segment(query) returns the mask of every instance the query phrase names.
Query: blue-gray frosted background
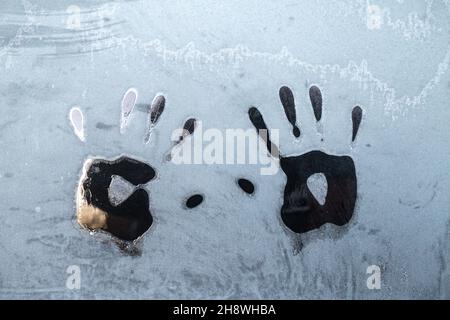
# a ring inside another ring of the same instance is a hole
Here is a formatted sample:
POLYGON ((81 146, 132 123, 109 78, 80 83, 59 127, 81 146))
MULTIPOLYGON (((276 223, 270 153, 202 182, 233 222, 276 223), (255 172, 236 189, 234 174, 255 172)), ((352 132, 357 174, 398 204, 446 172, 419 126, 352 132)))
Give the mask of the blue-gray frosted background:
POLYGON ((450 0, 298 1, 98 1, 2 0, 0 4, 0 267, 0 298, 411 298, 450 298, 449 140, 450 106, 450 36, 450 0), (272 176, 260 176, 258 166, 179 166, 162 161, 171 144, 170 135, 190 115, 202 120, 204 128, 251 128, 246 113, 251 104, 259 107, 271 128, 280 128, 280 148, 287 154, 298 154, 315 148, 334 154, 348 154, 354 159, 358 178, 357 207, 352 221, 343 228, 327 226, 296 239, 281 224, 279 216, 285 179, 282 173, 272 176), (142 256, 127 256, 105 237, 83 231, 76 223, 74 195, 83 162, 89 155, 112 157, 123 153, 144 159, 156 169, 159 177, 148 185, 155 223, 141 242, 142 256), (294 90, 303 136, 301 143, 295 141, 278 100, 278 87, 288 85, 294 90), (167 95, 166 109, 147 146, 142 143, 147 119, 145 108, 159 91, 167 95), (129 86, 139 90, 138 105, 126 135, 119 135, 120 101, 129 86), (318 84, 324 96, 323 143, 319 141, 308 99, 308 86, 318 84), (77 104, 85 115, 86 142, 81 142, 73 132, 68 117, 69 109, 77 104), (363 106, 364 116, 357 141, 351 145, 351 108, 356 104, 363 106), (382 270, 382 289, 368 291, 366 267, 378 264, 382 270), (66 289, 67 266, 81 266, 81 290, 66 289), (237 176, 250 177, 256 184, 256 195, 250 199, 233 182, 237 176), (194 211, 183 210, 184 198, 195 192, 205 193, 205 202, 194 211), (74 7, 80 9, 80 23, 73 24, 74 7), (304 243, 301 252, 295 255, 296 240, 304 243))

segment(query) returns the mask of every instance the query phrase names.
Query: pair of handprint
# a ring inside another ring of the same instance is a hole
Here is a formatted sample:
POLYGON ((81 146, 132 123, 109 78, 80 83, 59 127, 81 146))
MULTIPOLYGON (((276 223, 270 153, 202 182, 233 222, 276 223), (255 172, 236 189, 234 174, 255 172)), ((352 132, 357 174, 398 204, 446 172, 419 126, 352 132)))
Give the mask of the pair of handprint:
MULTIPOLYGON (((287 180, 284 192, 284 199, 281 211, 281 218, 286 227, 296 233, 304 233, 318 228, 327 223, 341 226, 349 222, 353 214, 357 195, 357 181, 354 163, 351 157, 331 155, 320 151, 312 151, 296 156, 285 156, 280 153, 278 147, 272 143, 265 121, 257 108, 251 107, 248 112, 249 119, 265 142, 270 155, 278 160, 287 180), (308 179, 316 173, 322 173, 325 177, 328 186, 325 200, 321 205, 308 186, 308 179)), ((122 240, 133 241, 139 238, 151 227, 153 220, 149 204, 149 196, 143 186, 154 178, 157 173, 151 166, 141 161, 124 156, 112 160, 98 158, 88 159, 85 163, 77 194, 77 221, 84 227, 91 230, 103 230, 122 240), (130 196, 119 203, 111 202, 110 187, 113 180, 117 176, 129 182, 134 188, 130 196)), ((297 124, 294 96, 290 88, 284 86, 279 89, 280 100, 288 120, 293 127, 293 134, 297 139, 302 134, 297 124)), ((152 130, 164 110, 165 98, 161 94, 154 99, 149 112, 148 129, 145 142, 148 143, 152 130)), ((309 91, 311 103, 316 121, 320 122, 322 115, 322 94, 318 87, 312 86, 309 91)), ((133 90, 126 94, 122 103, 122 112, 121 131, 125 128, 137 96, 133 90)), ((355 140, 362 118, 362 109, 357 105, 352 112, 352 121, 353 125, 352 140, 355 140)), ((175 144, 180 143, 195 131, 196 121, 193 117, 184 123, 184 133, 175 144)), ((254 184, 248 179, 240 178, 237 183, 241 189, 250 194, 255 192, 254 184)), ((196 208, 203 200, 203 196, 197 194, 188 198, 185 204, 187 208, 196 208)))

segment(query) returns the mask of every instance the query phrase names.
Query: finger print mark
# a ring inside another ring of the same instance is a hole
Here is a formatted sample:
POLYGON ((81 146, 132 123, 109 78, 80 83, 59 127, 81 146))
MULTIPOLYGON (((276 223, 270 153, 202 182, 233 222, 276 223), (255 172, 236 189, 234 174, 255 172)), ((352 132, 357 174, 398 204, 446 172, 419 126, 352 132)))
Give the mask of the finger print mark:
POLYGON ((270 155, 276 158, 278 158, 279 155, 279 151, 276 145, 271 142, 270 138, 270 134, 262 115, 256 107, 251 107, 248 111, 249 118, 252 123, 256 129, 259 136, 265 141, 267 149, 270 155))
POLYGON ((322 95, 320 89, 316 86, 311 86, 309 93, 311 103, 316 121, 320 121, 322 116, 322 95))
POLYGON ((255 188, 254 184, 250 181, 244 178, 239 178, 237 181, 237 183, 242 190, 246 193, 250 195, 254 194, 255 188))
POLYGON ((79 107, 75 106, 76 107, 72 107, 69 113, 69 118, 75 134, 83 143, 85 141, 84 124, 84 119, 83 114, 79 107))
POLYGON ((256 107, 251 107, 248 112, 250 120, 255 127, 258 131, 263 130, 269 131, 268 130, 267 126, 265 123, 262 115, 256 107))
POLYGON ((189 118, 185 123, 183 127, 183 134, 180 136, 178 141, 177 144, 181 142, 188 136, 193 134, 195 130, 197 123, 196 119, 194 118, 189 118))
POLYGON ((362 110, 359 106, 355 106, 352 111, 352 118, 353 128, 352 137, 352 141, 354 141, 357 135, 362 118, 362 110))
POLYGON ((190 119, 186 120, 183 126, 182 133, 175 142, 171 148, 170 152, 166 155, 166 160, 171 162, 172 158, 172 153, 174 152, 175 148, 177 148, 185 138, 193 134, 197 126, 197 120, 194 118, 188 118, 190 119))
POLYGON ((199 194, 194 194, 196 195, 193 195, 186 200, 186 204, 185 204, 187 208, 192 209, 198 206, 202 203, 204 199, 203 195, 199 194))
POLYGON ((121 103, 121 111, 120 132, 123 134, 125 131, 126 127, 128 124, 130 116, 133 110, 137 100, 138 94, 137 90, 134 88, 130 88, 125 93, 121 103))
POLYGON ((150 117, 150 123, 154 125, 157 123, 164 110, 165 106, 165 97, 162 95, 157 95, 154 99, 152 103, 150 117))
POLYGON ((290 88, 286 86, 282 86, 279 90, 279 96, 287 118, 293 127, 293 134, 297 139, 300 135, 300 130, 297 125, 296 122, 296 114, 294 97, 292 92, 290 88))
POLYGON ((148 123, 148 127, 146 136, 144 140, 146 144, 150 141, 151 135, 152 132, 154 127, 157 123, 165 108, 165 105, 166 101, 164 96, 162 95, 157 95, 153 100, 150 106, 148 123))

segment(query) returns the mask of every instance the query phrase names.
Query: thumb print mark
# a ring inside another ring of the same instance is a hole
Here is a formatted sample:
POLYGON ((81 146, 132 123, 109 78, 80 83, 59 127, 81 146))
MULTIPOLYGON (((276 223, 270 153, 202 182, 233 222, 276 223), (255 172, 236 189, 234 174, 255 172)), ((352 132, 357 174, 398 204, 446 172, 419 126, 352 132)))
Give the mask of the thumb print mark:
POLYGON ((239 178, 237 181, 237 183, 242 190, 246 193, 250 195, 254 194, 255 188, 254 184, 250 181, 247 179, 243 178, 239 178))
POLYGON ((187 208, 192 209, 198 206, 203 202, 204 198, 203 196, 199 194, 195 194, 187 199, 186 204, 185 204, 187 208))

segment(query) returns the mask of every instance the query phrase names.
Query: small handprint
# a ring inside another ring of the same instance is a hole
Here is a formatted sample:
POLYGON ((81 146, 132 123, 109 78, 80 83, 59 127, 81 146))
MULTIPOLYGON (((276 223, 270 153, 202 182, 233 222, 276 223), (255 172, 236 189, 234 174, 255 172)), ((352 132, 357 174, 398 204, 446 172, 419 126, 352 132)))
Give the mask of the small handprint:
POLYGON ((140 237, 149 229, 153 222, 153 218, 149 206, 149 197, 147 191, 140 187, 152 180, 155 176, 155 171, 151 166, 140 161, 123 156, 115 160, 111 161, 103 159, 91 159, 87 160, 84 166, 85 170, 79 186, 78 195, 77 219, 80 224, 91 230, 101 229, 110 233, 120 239, 131 241, 140 237), (109 194, 109 189, 114 176, 118 176, 124 179, 136 187, 136 188, 129 197, 118 205, 112 205, 109 194))
MULTIPOLYGON (((157 175, 154 168, 148 164, 133 157, 121 155, 117 158, 110 160, 102 157, 88 158, 83 165, 83 172, 78 186, 76 199, 77 205, 77 220, 80 225, 92 231, 102 230, 112 235, 117 239, 127 241, 134 241, 142 237, 152 225, 154 220, 150 209, 149 192, 143 187, 157 175), (121 187, 115 189, 116 181, 121 181, 121 187)), ((148 108, 147 130, 142 143, 147 144, 151 141, 151 135, 165 108, 166 98, 161 94, 157 94, 148 108)), ((121 106, 120 133, 124 134, 131 120, 132 113, 138 98, 138 91, 132 87, 124 95, 121 106)), ((77 106, 70 111, 70 119, 75 132, 81 141, 85 141, 83 114, 77 106)), ((186 137, 192 134, 195 129, 195 118, 189 118, 183 125, 183 133, 175 143, 172 148, 178 147, 186 137)), ((203 200, 203 195, 196 194, 189 197, 184 205, 188 209, 192 209, 201 204, 203 200)))

